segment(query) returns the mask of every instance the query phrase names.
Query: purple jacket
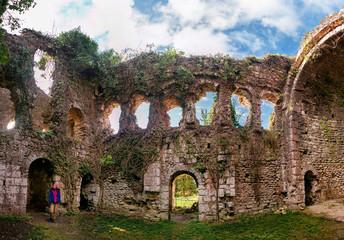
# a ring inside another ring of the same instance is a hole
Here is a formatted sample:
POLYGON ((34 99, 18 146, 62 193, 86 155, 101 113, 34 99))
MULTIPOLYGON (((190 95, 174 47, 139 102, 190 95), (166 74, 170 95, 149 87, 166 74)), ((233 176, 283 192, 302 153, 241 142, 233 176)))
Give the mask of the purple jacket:
POLYGON ((56 188, 58 189, 56 189, 58 193, 57 198, 57 202, 54 201, 53 187, 52 189, 51 187, 49 194, 49 203, 61 203, 60 196, 60 189, 56 188))

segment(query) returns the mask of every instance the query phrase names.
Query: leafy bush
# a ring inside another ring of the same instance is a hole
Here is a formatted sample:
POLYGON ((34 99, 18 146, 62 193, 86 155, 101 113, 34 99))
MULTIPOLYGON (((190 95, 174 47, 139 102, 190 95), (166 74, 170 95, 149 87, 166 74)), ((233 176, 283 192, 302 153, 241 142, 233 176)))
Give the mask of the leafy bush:
POLYGON ((67 48, 68 52, 72 57, 74 64, 82 64, 87 66, 93 68, 97 66, 98 54, 98 44, 88 36, 86 34, 82 33, 80 27, 79 27, 67 32, 62 32, 59 36, 55 38, 55 42, 62 47, 67 48))

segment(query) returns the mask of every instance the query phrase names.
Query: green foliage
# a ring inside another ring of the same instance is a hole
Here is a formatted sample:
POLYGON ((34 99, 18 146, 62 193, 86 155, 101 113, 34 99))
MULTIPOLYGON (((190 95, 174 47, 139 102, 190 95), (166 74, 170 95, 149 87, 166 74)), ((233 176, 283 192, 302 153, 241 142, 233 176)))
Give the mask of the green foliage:
MULTIPOLYGON (((48 54, 46 52, 42 52, 42 54, 38 62, 37 61, 37 66, 39 70, 46 71, 48 67, 48 70, 50 65, 54 60, 54 58, 53 58, 48 54)), ((44 74, 42 77, 46 77, 44 74)))
POLYGON ((233 122, 233 126, 237 128, 240 128, 241 126, 239 122, 239 121, 241 117, 241 115, 236 112, 236 107, 237 103, 236 101, 232 99, 231 102, 230 106, 232 122, 233 122))
POLYGON ((208 124, 209 126, 211 122, 210 117, 210 112, 208 113, 207 109, 201 109, 201 120, 203 123, 203 124, 207 126, 208 124))
POLYGON ((17 51, 18 53, 16 58, 13 58, 9 59, 8 64, 13 70, 14 71, 17 78, 20 79, 26 79, 31 77, 33 73, 33 64, 32 62, 32 67, 27 65, 31 57, 31 53, 30 50, 23 46, 22 46, 17 49, 17 51))
MULTIPOLYGON (((5 65, 10 58, 10 56, 8 50, 6 48, 5 44, 1 43, 0 46, 0 63, 4 65, 5 65)), ((3 33, 2 32, 0 28, 0 41, 2 38, 3 33)))
POLYGON ((89 163, 81 163, 78 169, 79 174, 82 176, 86 176, 91 175, 91 169, 89 165, 87 164, 89 163))
POLYGON ((48 239, 48 236, 45 231, 48 229, 47 227, 38 225, 34 225, 32 228, 31 232, 28 237, 29 240, 41 240, 48 239))
POLYGON ((31 219, 31 217, 27 216, 10 216, 0 215, 0 220, 13 221, 18 221, 31 219))
POLYGON ((116 142, 110 147, 108 152, 108 156, 101 159, 101 164, 104 177, 114 172, 121 173, 132 185, 139 181, 142 177, 146 167, 152 162, 156 161, 159 153, 158 149, 159 143, 162 143, 161 137, 162 139, 161 128, 156 128, 158 129, 153 129, 149 132, 140 134, 134 133, 123 136, 119 136, 116 142))
POLYGON ((114 163, 113 159, 112 161, 113 157, 111 155, 107 155, 107 156, 100 159, 100 161, 101 165, 108 164, 110 165, 114 163))
POLYGON ((118 65, 121 61, 122 59, 120 55, 116 53, 113 49, 112 49, 104 51, 98 54, 98 67, 103 76, 100 80, 100 82, 104 88, 108 87, 113 88, 117 87, 118 82, 117 81, 114 77, 116 72, 115 73, 114 67, 118 65))
MULTIPOLYGON (((80 27, 79 27, 67 32, 62 32, 59 36, 54 39, 55 43, 65 49, 70 56, 71 62, 76 68, 91 69, 99 76, 96 78, 103 88, 109 87, 113 88, 117 87, 116 73, 114 67, 118 65, 122 60, 121 56, 112 49, 104 51, 99 51, 98 44, 91 38, 81 31, 80 27)), ((44 65, 44 62, 41 63, 44 65)))
POLYGON ((217 94, 216 94, 213 99, 214 101, 210 111, 208 113, 207 109, 201 109, 201 120, 206 126, 211 124, 212 121, 214 116, 214 111, 217 98, 217 94))
MULTIPOLYGON (((17 14, 13 14, 13 13, 17 13, 21 14, 28 10, 29 8, 34 7, 36 3, 35 2, 34 0, 2 0, 0 6, 0 22, 1 26, 9 26, 11 30, 14 30, 20 28, 20 25, 19 18, 14 16, 17 14), (10 10, 12 13, 9 13, 10 10)), ((5 44, 1 43, 0 46, 0 63, 4 65, 5 65, 10 58, 8 50, 6 48, 5 44)), ((2 41, 5 30, 2 28, 0 28, 0 41, 2 41)))
POLYGON ((178 66, 178 67, 175 72, 174 77, 185 83, 186 83, 190 82, 188 81, 194 79, 194 77, 192 73, 183 66, 178 66))
POLYGON ((59 36, 55 38, 55 42, 62 47, 67 49, 68 53, 72 56, 72 61, 77 65, 81 64, 86 66, 92 68, 96 67, 97 63, 98 51, 98 44, 88 36, 86 34, 82 33, 80 27, 79 27, 67 32, 62 32, 59 36))
POLYGON ((183 175, 179 175, 174 181, 175 189, 175 196, 178 197, 183 196, 185 197, 197 195, 197 186, 195 181, 193 177, 187 174, 181 174, 183 175))

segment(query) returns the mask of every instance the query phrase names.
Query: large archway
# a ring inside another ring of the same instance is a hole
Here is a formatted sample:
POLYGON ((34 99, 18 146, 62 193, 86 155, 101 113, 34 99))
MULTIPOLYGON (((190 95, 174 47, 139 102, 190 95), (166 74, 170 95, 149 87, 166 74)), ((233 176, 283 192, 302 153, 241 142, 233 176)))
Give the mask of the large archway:
POLYGON ((52 184, 53 167, 52 163, 48 160, 43 158, 41 158, 32 162, 29 168, 28 188, 27 211, 44 211, 48 205, 48 198, 49 190, 52 184))
POLYGON ((191 219, 197 216, 198 210, 198 185, 197 178, 190 172, 185 171, 181 171, 172 175, 170 180, 169 189, 169 218, 173 220, 174 218, 178 219, 181 215, 186 216, 191 219))

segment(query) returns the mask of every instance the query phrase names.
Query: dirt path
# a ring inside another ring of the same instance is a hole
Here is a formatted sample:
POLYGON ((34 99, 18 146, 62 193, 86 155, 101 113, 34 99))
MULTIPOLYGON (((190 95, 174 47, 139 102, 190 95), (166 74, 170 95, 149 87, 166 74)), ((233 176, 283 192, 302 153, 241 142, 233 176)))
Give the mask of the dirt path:
POLYGON ((304 211, 305 213, 314 215, 315 216, 319 217, 323 217, 331 219, 338 221, 344 222, 344 199, 337 199, 333 200, 330 200, 317 204, 307 207, 304 211))
POLYGON ((78 228, 76 224, 77 220, 81 216, 69 216, 63 215, 57 217, 56 223, 51 223, 47 220, 49 220, 49 214, 40 212, 29 212, 28 215, 32 217, 32 222, 34 225, 38 225, 43 227, 45 232, 49 237, 49 239, 70 240, 70 239, 77 240, 81 240, 96 239, 92 233, 88 233, 84 232, 78 228))

